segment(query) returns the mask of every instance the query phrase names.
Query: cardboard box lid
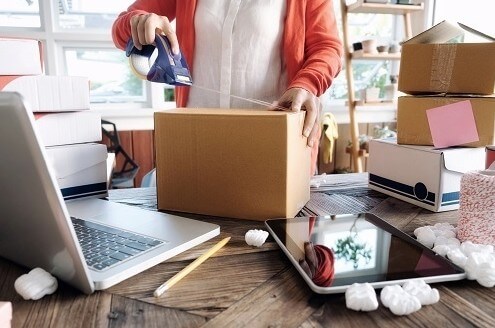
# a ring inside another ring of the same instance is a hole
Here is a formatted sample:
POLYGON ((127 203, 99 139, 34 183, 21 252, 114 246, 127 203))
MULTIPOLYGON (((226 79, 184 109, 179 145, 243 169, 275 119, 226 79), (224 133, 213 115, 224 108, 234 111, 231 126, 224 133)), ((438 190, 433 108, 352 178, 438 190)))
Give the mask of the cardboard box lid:
POLYGON ((408 40, 402 43, 405 44, 422 44, 445 43, 450 43, 454 40, 458 38, 464 37, 466 31, 488 42, 492 42, 495 41, 495 37, 490 36, 474 29, 461 23, 452 23, 445 20, 422 32, 408 40))
POLYGON ((416 151, 432 153, 441 156, 445 169, 451 171, 462 173, 465 173, 472 170, 482 169, 485 161, 485 150, 483 147, 479 148, 469 148, 457 147, 437 149, 432 146, 405 145, 396 143, 396 138, 376 140, 400 147, 409 148, 416 151), (467 161, 463 160, 463 158, 468 158, 471 160, 467 161))
POLYGON ((483 169, 485 158, 485 152, 484 148, 452 148, 451 151, 442 150, 442 154, 444 161, 444 165, 446 169, 450 171, 454 171, 460 173, 465 173, 469 171, 483 169), (469 158, 469 161, 464 160, 462 159, 469 158))
POLYGON ((279 116, 284 116, 288 114, 295 114, 295 112, 284 111, 263 109, 236 109, 232 108, 228 109, 220 108, 174 108, 155 112, 155 115, 171 114, 188 115, 213 116, 279 116))

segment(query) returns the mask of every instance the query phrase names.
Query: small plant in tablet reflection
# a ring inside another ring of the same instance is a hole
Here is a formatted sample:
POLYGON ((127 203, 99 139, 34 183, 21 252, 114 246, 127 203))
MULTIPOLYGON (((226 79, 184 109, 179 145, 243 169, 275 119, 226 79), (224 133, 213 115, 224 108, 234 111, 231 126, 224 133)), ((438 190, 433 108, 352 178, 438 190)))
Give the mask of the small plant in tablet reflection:
POLYGON ((360 259, 364 259, 368 264, 371 258, 371 250, 367 247, 366 243, 359 243, 357 233, 352 233, 345 238, 339 238, 336 243, 336 248, 335 246, 334 252, 338 259, 343 259, 347 262, 352 261, 354 269, 358 269, 360 259))

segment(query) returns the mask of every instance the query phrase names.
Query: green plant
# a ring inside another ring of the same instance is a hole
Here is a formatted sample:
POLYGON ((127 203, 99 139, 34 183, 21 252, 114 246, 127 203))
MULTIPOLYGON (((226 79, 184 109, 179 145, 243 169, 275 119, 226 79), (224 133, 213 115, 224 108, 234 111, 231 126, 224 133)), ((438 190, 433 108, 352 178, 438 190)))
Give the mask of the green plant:
POLYGON ((343 238, 339 238, 336 243, 336 248, 334 252, 338 259, 343 259, 348 262, 351 261, 354 269, 357 269, 359 261, 362 257, 368 264, 371 258, 371 250, 367 247, 366 243, 358 243, 358 234, 356 230, 355 221, 350 230, 349 236, 343 238))

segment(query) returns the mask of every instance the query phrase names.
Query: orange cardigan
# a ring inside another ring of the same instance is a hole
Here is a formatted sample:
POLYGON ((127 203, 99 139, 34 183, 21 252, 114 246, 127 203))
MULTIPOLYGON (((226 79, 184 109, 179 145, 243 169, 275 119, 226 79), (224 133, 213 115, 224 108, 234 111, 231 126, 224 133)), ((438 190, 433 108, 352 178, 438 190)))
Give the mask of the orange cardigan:
MULTIPOLYGON (((286 65, 289 84, 288 88, 300 87, 317 96, 321 95, 330 87, 333 80, 341 70, 343 49, 339 36, 335 17, 332 0, 287 0, 287 4, 283 42, 283 52, 286 65)), ((176 31, 182 52, 192 72, 195 68, 192 67, 195 41, 194 18, 197 0, 137 0, 126 11, 121 13, 113 24, 112 31, 113 41, 118 48, 124 49, 128 40, 131 36, 130 27, 130 18, 136 14, 153 13, 167 17, 171 20, 176 19, 176 31)), ((185 107, 187 103, 189 87, 176 87, 176 102, 178 107, 185 107)), ((313 148, 313 169, 316 168, 317 149, 318 141, 313 148)))

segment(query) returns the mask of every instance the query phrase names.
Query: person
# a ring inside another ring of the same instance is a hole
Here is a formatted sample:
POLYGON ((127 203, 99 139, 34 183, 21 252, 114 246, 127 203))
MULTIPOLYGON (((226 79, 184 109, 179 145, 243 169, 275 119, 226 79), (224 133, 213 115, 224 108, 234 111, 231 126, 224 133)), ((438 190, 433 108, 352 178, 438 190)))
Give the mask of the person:
POLYGON ((112 27, 112 38, 117 48, 124 49, 130 37, 138 49, 154 42, 156 32, 169 38, 174 55, 181 51, 189 66, 193 80, 193 87, 176 87, 176 102, 178 107, 201 107, 246 108, 249 104, 241 103, 240 97, 259 100, 274 104, 273 108, 281 106, 292 111, 306 110, 302 134, 308 138, 307 145, 312 148, 312 173, 316 173, 316 166, 320 133, 319 117, 321 110, 320 96, 329 88, 342 67, 342 43, 339 36, 332 1, 328 0, 137 0, 118 16, 112 27), (176 31, 172 23, 175 19, 176 31))

